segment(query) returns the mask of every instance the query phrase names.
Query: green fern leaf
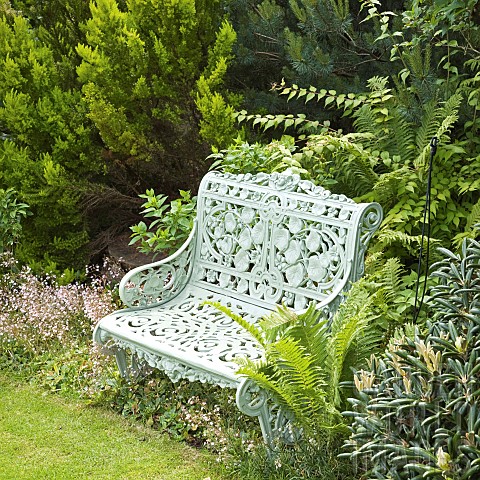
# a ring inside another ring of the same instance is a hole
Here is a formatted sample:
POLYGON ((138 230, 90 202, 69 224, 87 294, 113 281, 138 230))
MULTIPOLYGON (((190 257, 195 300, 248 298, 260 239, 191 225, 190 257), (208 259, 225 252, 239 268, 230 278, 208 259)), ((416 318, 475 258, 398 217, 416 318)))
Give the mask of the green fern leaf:
POLYGON ((466 229, 467 230, 471 230, 474 226, 475 225, 480 223, 480 199, 471 209, 471 210, 467 218, 466 229))
POLYGON ((239 315, 234 313, 227 307, 218 302, 208 300, 202 303, 206 305, 210 305, 214 307, 220 311, 233 320, 250 333, 258 342, 261 346, 265 347, 265 342, 261 330, 249 322, 239 315))

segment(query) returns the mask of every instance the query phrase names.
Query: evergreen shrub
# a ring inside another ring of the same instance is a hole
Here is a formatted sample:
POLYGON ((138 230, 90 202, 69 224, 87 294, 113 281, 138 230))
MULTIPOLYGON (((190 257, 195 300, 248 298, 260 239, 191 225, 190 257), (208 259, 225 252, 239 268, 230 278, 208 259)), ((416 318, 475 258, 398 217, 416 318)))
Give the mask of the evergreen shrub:
POLYGON ((350 399, 352 410, 344 413, 352 418, 351 436, 346 445, 349 452, 343 455, 354 461, 366 472, 363 478, 409 480, 425 478, 459 480, 478 479, 480 470, 480 274, 480 244, 474 240, 464 240, 459 255, 442 248, 444 259, 432 266, 432 276, 439 279, 439 284, 432 288, 431 309, 436 313, 425 333, 413 326, 392 340, 384 355, 372 357, 369 368, 357 372, 355 379, 357 397, 350 399))

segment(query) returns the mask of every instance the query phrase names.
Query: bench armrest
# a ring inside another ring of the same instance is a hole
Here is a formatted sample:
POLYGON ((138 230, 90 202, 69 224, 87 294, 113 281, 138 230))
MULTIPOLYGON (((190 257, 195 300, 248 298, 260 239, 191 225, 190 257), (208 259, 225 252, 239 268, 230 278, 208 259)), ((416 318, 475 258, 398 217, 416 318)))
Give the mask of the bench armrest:
POLYGON ((195 221, 193 228, 189 236, 182 246, 172 255, 162 260, 142 266, 136 268, 127 273, 123 278, 120 284, 120 297, 125 304, 129 307, 149 307, 162 304, 174 297, 181 292, 187 283, 192 270, 192 255, 194 250, 195 244, 194 240, 198 223, 195 221))

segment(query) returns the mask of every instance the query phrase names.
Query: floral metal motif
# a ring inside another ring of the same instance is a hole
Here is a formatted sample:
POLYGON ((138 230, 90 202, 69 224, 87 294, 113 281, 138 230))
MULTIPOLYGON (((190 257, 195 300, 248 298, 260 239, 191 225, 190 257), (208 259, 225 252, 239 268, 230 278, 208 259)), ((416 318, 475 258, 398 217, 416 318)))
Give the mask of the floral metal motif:
POLYGON ((297 310, 305 309, 310 301, 323 302, 337 295, 339 290, 347 287, 348 282, 359 277, 365 245, 381 221, 381 208, 375 204, 358 204, 342 195, 336 195, 295 175, 270 174, 240 175, 211 173, 204 181, 199 197, 199 230, 196 259, 192 282, 215 291, 228 291, 235 298, 264 305, 283 303, 297 310))
POLYGON ((122 280, 120 286, 120 297, 125 304, 130 307, 143 307, 161 305, 172 298, 176 297, 185 286, 190 276, 193 263, 192 258, 194 250, 194 242, 193 242, 196 226, 192 232, 180 251, 169 257, 161 261, 142 267, 134 269, 127 274, 122 280))
POLYGON ((363 273, 364 254, 371 237, 381 223, 382 211, 378 204, 357 204, 343 195, 336 195, 293 174, 234 175, 211 172, 204 177, 198 194, 196 227, 180 250, 167 259, 135 269, 125 276, 120 285, 121 299, 132 308, 116 312, 104 318, 95 328, 94 339, 99 344, 114 341, 119 369, 126 375, 127 365, 125 350, 133 352, 142 362, 164 371, 174 381, 184 378, 237 388, 237 405, 242 412, 259 417, 265 440, 270 443, 275 435, 291 436, 290 421, 271 401, 248 380, 237 376, 237 357, 262 358, 263 352, 253 337, 236 323, 212 306, 203 304, 206 299, 218 301, 252 323, 281 303, 298 310, 306 308, 311 301, 317 302, 320 309, 330 317, 338 306, 348 285, 363 273))

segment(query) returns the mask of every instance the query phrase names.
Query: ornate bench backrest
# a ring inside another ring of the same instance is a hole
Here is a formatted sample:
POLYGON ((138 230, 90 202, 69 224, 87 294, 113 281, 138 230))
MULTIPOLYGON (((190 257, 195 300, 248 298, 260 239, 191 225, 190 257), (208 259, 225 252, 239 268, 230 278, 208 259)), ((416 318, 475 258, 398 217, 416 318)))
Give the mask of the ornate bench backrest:
POLYGON ((310 301, 322 302, 334 297, 362 274, 366 245, 382 220, 382 210, 378 204, 357 204, 343 195, 336 195, 293 174, 277 174, 237 175, 212 172, 204 177, 198 193, 197 235, 194 269, 191 282, 210 291, 226 294, 237 300, 271 308, 275 303, 283 303, 298 310, 305 309, 310 301))

